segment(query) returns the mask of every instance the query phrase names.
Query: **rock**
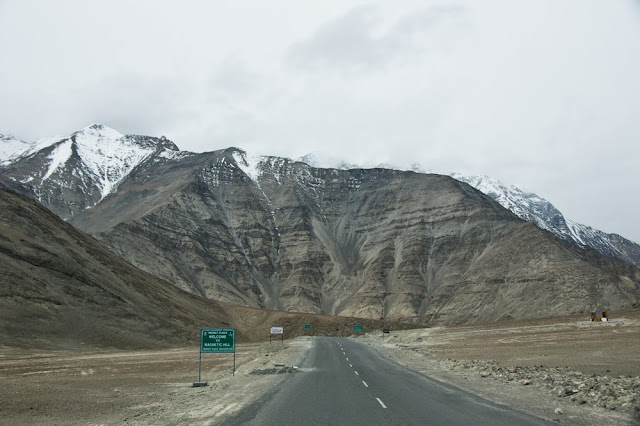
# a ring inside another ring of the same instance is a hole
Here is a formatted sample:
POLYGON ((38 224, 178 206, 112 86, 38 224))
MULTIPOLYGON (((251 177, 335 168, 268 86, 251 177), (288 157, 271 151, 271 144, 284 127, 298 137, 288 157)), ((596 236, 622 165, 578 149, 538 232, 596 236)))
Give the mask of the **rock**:
POLYGON ((555 408, 554 413, 560 415, 558 414, 563 414, 563 410, 560 408, 555 408))
POLYGON ((484 378, 487 377, 489 377, 491 374, 492 373, 488 371, 484 371, 480 373, 480 376, 484 378))
MULTIPOLYGON (((583 256, 577 248, 569 250, 559 240, 547 238, 547 232, 520 220, 474 188, 447 176, 396 171, 383 168, 342 170, 317 168, 284 158, 264 157, 254 164, 244 153, 233 148, 205 153, 161 156, 161 150, 178 151, 174 144, 147 137, 130 142, 153 148, 109 197, 103 199, 101 178, 82 168, 84 163, 76 154, 48 179, 41 179, 51 165, 44 151, 0 171, 0 180, 28 194, 48 194, 40 198, 51 211, 69 219, 69 223, 99 237, 102 243, 133 264, 189 292, 212 299, 264 309, 283 307, 289 310, 340 315, 349 313, 370 318, 404 318, 414 321, 460 323, 468 321, 488 321, 497 316, 518 319, 530 314, 530 300, 545 300, 548 292, 543 285, 531 285, 532 294, 522 297, 518 280, 503 280, 506 272, 500 259, 508 252, 510 273, 517 277, 535 277, 532 282, 547 283, 561 298, 546 308, 549 315, 567 312, 581 300, 581 293, 597 292, 596 283, 632 279, 635 269, 610 271, 603 260, 583 256), (420 294, 431 290, 418 277, 422 263, 444 266, 434 284, 440 293, 421 308, 412 297, 399 297, 386 307, 384 289, 391 285, 400 294, 420 294), (493 303, 495 282, 501 282, 500 311, 485 308, 493 303), (391 272, 388 256, 397 251, 403 261, 391 272), (28 170, 41 177, 25 185, 28 170), (542 252, 547 260, 543 269, 537 266, 542 252), (437 312, 449 312, 443 320, 437 312), (81 176, 93 177, 87 182, 81 176)), ((610 285, 611 291, 619 292, 617 285, 610 285)))
POLYGON ((530 381, 525 379, 525 380, 522 381, 522 385, 526 385, 525 386, 530 384, 531 383, 530 381))

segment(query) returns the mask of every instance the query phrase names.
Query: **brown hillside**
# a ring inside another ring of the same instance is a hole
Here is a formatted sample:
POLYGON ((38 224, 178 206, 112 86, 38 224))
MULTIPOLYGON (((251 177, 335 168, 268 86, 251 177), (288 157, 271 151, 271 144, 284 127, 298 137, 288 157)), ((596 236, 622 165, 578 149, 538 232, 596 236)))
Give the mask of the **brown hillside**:
POLYGON ((524 319, 588 311, 597 301, 616 309, 629 308, 640 299, 640 269, 595 253, 578 249, 517 217, 484 194, 450 177, 382 169, 354 170, 319 169, 280 158, 266 156, 253 168, 261 173, 248 176, 242 152, 232 149, 146 164, 131 174, 114 195, 70 219, 71 223, 92 234, 131 263, 184 289, 213 299, 262 308, 433 324, 485 323, 505 319, 524 319))
MULTIPOLYGON (((240 341, 268 339, 268 326, 281 325, 286 327, 287 337, 304 332, 303 323, 313 323, 312 333, 344 334, 353 329, 354 319, 333 318, 240 308, 195 296, 134 267, 109 251, 93 238, 77 230, 32 200, 4 189, 0 190, 0 341, 3 346, 62 349, 119 348, 159 348, 198 343, 199 327, 236 327, 240 341)), ((364 327, 381 327, 380 323, 368 321, 364 327)))

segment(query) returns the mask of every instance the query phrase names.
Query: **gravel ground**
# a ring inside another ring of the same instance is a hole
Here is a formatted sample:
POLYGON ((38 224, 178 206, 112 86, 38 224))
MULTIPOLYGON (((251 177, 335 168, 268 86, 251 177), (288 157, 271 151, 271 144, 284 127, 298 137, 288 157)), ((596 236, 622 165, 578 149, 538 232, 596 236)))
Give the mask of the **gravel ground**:
POLYGON ((292 341, 238 345, 236 357, 236 375, 232 375, 233 354, 203 354, 202 380, 210 382, 208 387, 192 387, 198 378, 198 347, 160 351, 139 351, 77 354, 59 353, 36 353, 5 349, 0 351, 0 425, 42 424, 53 425, 113 425, 117 424, 154 425, 171 425, 184 424, 203 425, 218 424, 284 380, 287 374, 263 375, 250 375, 254 370, 274 368, 274 364, 297 365, 311 345, 310 338, 300 337, 292 341))
MULTIPOLYGON (((410 368, 498 402, 562 424, 600 425, 605 424, 639 424, 640 384, 640 310, 621 313, 610 323, 587 323, 580 317, 478 326, 450 327, 395 331, 385 337, 378 331, 356 337, 359 341, 373 346, 385 356, 410 368)), ((208 387, 192 387, 198 376, 198 347, 171 349, 162 351, 48 352, 0 347, 0 425, 43 424, 63 425, 132 424, 139 425, 218 424, 278 385, 300 364, 311 343, 311 338, 302 336, 285 342, 237 344, 236 375, 232 376, 232 354, 203 354, 202 380, 210 382, 208 387)))
POLYGON ((625 316, 608 323, 591 323, 580 317, 575 317, 505 324, 403 331, 395 331, 383 338, 382 332, 372 332, 357 339, 373 346, 386 356, 399 363, 422 373, 450 383, 492 400, 562 424, 600 425, 605 424, 640 424, 640 317, 640 312, 635 310, 618 314, 625 316))

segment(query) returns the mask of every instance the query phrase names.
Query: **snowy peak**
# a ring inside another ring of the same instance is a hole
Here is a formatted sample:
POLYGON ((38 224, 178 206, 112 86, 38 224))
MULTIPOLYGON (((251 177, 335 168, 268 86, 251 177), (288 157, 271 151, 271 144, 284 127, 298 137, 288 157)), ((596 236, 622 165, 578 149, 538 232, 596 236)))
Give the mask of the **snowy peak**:
POLYGON ((6 132, 0 130, 0 166, 11 163, 13 159, 32 148, 33 145, 21 140, 6 132))
POLYGON ((345 162, 345 161, 333 156, 316 152, 312 152, 296 159, 296 161, 304 163, 312 167, 319 168, 328 168, 342 170, 346 170, 368 168, 389 168, 385 164, 381 164, 370 166, 363 166, 358 164, 345 162))
POLYGON ((485 176, 463 176, 453 172, 451 176, 460 181, 468 184, 499 202, 504 207, 510 210, 522 219, 534 222, 540 227, 555 233, 554 231, 560 231, 560 226, 562 223, 562 234, 566 236, 569 230, 566 226, 565 220, 560 211, 555 208, 551 203, 544 199, 533 193, 527 193, 515 186, 511 185, 505 185, 496 179, 485 176))
POLYGON ((72 134, 69 140, 62 143, 65 148, 59 149, 51 157, 50 169, 47 176, 50 176, 54 167, 59 167, 69 159, 74 151, 83 165, 82 169, 94 178, 100 189, 101 198, 107 196, 130 171, 155 150, 150 147, 142 147, 133 140, 112 129, 98 125, 93 125, 78 132, 72 134), (57 154, 61 157, 62 162, 57 160, 57 154))
MULTIPOLYGON (((5 133, 0 133, 0 177, 4 183, 17 191, 30 195, 65 218, 96 204, 113 192, 142 162, 152 171, 154 164, 180 160, 197 154, 182 151, 171 141, 163 137, 124 135, 116 130, 100 124, 92 124, 66 137, 54 137, 27 143, 5 133)), ((531 222, 563 239, 583 248, 590 248, 640 267, 640 246, 618 235, 606 233, 566 219, 559 210, 544 198, 486 176, 466 176, 452 172, 450 176, 475 188, 493 199, 522 219, 531 222)), ((238 168, 261 189, 268 182, 279 185, 284 174, 293 174, 295 178, 308 183, 314 179, 309 172, 311 168, 351 170, 369 168, 380 168, 411 171, 419 173, 434 173, 418 164, 413 164, 408 167, 398 167, 390 164, 366 165, 349 164, 340 159, 317 153, 308 154, 295 160, 270 156, 253 155, 239 148, 227 148, 219 159, 219 166, 226 168, 238 168)), ((354 182, 352 187, 357 188, 360 183, 354 182)))
POLYGON ((504 185, 498 180, 484 176, 480 177, 476 176, 468 177, 453 173, 451 176, 460 181, 467 183, 495 200, 522 219, 534 223, 539 227, 552 233, 559 238, 572 243, 582 248, 594 249, 602 254, 622 260, 640 267, 640 246, 616 234, 608 234, 585 225, 566 219, 560 211, 547 200, 533 193, 527 193, 512 185, 504 185))
POLYGON ((71 137, 79 135, 90 138, 97 138, 118 139, 123 137, 124 135, 112 128, 99 124, 92 124, 72 134, 71 137))
POLYGON ((159 138, 133 135, 124 135, 116 130, 100 124, 92 124, 68 136, 42 139, 24 149, 18 150, 14 148, 4 166, 14 187, 29 186, 34 197, 47 206, 54 203, 64 203, 69 215, 94 205, 116 190, 118 186, 137 166, 151 157, 171 158, 173 155, 162 156, 165 152, 175 153, 179 152, 178 147, 172 142, 163 137, 159 138), (71 191, 83 194, 76 200, 68 201, 61 195, 61 191, 71 191))

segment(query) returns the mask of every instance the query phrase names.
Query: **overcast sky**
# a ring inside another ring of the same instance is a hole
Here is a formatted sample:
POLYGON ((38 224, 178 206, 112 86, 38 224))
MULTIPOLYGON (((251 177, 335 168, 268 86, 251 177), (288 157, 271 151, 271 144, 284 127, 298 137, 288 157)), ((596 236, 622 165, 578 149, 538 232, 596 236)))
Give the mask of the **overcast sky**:
POLYGON ((430 1, 177 1, 56 1, 0 0, 0 127, 28 142, 45 136, 66 135, 96 121, 126 133, 168 136, 182 149, 200 152, 235 146, 257 153, 293 157, 315 152, 320 157, 367 165, 390 163, 405 167, 415 162, 432 171, 492 176, 548 199, 569 218, 608 232, 615 232, 640 243, 640 0, 430 1))

